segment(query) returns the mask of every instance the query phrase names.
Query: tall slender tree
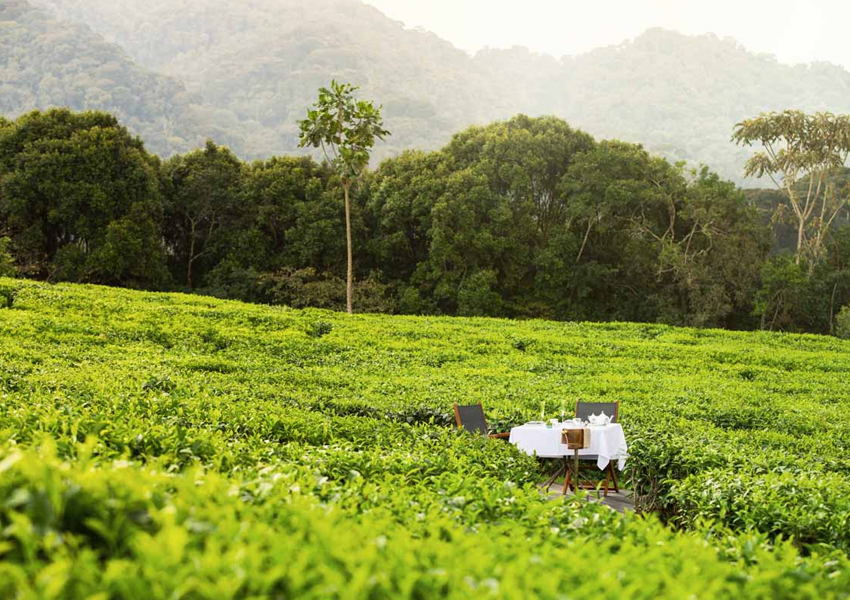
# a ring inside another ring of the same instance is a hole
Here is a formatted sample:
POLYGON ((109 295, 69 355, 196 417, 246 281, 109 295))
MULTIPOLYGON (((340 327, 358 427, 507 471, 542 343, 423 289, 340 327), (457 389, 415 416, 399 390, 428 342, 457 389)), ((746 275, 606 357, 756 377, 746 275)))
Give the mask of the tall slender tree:
POLYGON ((347 310, 350 315, 353 311, 353 255, 351 231, 350 191, 353 184, 359 180, 368 164, 371 151, 377 140, 382 140, 391 133, 384 129, 380 109, 368 101, 356 99, 354 95, 358 88, 349 84, 332 81, 330 89, 323 87, 319 90, 319 99, 307 113, 307 118, 299 122, 301 147, 311 146, 322 150, 326 159, 335 169, 341 178, 345 199, 347 262, 347 279, 346 298, 347 310))
POLYGON ((833 178, 844 166, 850 153, 850 115, 834 115, 830 113, 806 114, 798 110, 787 110, 780 113, 763 113, 759 117, 742 121, 735 126, 732 138, 736 143, 750 146, 757 142, 764 149, 748 159, 744 175, 761 177, 767 175, 784 194, 792 211, 797 231, 796 265, 808 258, 810 273, 824 255, 825 238, 837 216, 850 201, 850 188, 837 189, 833 178))

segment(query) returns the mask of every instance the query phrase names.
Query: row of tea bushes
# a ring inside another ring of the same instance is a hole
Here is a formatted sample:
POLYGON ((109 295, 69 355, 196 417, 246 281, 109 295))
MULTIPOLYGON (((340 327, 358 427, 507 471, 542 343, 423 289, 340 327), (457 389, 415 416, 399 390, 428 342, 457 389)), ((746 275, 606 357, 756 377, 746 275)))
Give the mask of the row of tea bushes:
MULTIPOLYGON (((551 548, 594 538, 609 554, 571 548, 594 566, 644 553, 658 561, 654 575, 670 577, 669 589, 650 578, 646 588, 673 598, 690 567, 650 550, 655 540, 694 560, 718 566, 719 588, 697 578, 703 597, 734 597, 734 593, 791 595, 792 591, 838 597, 846 568, 848 448, 850 440, 850 344, 829 338, 675 329, 660 325, 560 323, 339 314, 240 304, 206 297, 0 280, 0 443, 17 466, 44 459, 59 478, 60 497, 89 477, 120 477, 185 497, 186 506, 198 500, 187 480, 219 496, 203 502, 222 503, 248 527, 276 528, 274 512, 254 512, 265 490, 287 490, 304 510, 293 517, 309 524, 311 514, 334 513, 333 526, 368 539, 384 536, 395 553, 405 554, 383 530, 452 548, 452 541, 477 532, 485 554, 469 554, 488 563, 475 566, 450 550, 439 568, 490 572, 501 596, 514 587, 498 572, 502 545, 529 550, 518 558, 558 573, 546 593, 570 595, 568 559, 551 548), (549 416, 570 412, 576 399, 619 399, 631 451, 627 474, 642 507, 693 533, 673 533, 654 521, 614 515, 605 509, 579 509, 544 501, 535 488, 547 468, 504 443, 459 434, 452 429, 452 402, 484 402, 492 426, 505 427, 538 416, 542 399, 549 416), (35 448, 54 444, 55 456, 35 448)), ((38 566, 22 567, 23 553, 5 563, 25 569, 13 577, 24 591, 52 578, 54 559, 35 551, 38 566)), ((44 494, 11 490, 2 530, 31 509, 20 498, 45 506, 44 494)), ((75 536, 34 527, 44 545, 71 538, 76 562, 95 539, 75 536)), ((615 575, 607 565, 604 576, 637 583, 641 561, 615 575)), ((207 548, 190 526, 186 544, 207 548)), ((157 597, 147 584, 139 584, 138 597, 157 597)), ((146 565, 146 559, 121 554, 120 560, 146 565)), ((9 533, 5 542, 18 549, 18 533, 9 533)), ((114 588, 98 578, 92 589, 114 588)), ((585 592, 603 589, 588 583, 585 592)))
POLYGON ((850 555, 850 480, 833 473, 770 473, 756 475, 720 469, 714 469, 691 476, 675 486, 675 498, 679 511, 677 518, 683 525, 692 526, 702 525, 709 519, 714 523, 739 531, 757 530, 778 536, 791 536, 802 545, 830 544, 850 555))
MULTIPOLYGON (((584 597, 649 599, 668 598, 824 599, 849 597, 850 564, 842 554, 818 554, 802 560, 787 542, 772 546, 753 536, 727 537, 723 544, 709 543, 695 534, 676 533, 652 520, 618 514, 598 505, 545 503, 533 492, 510 491, 518 504, 527 505, 515 518, 463 527, 449 514, 416 504, 411 496, 406 520, 379 507, 358 509, 341 499, 322 499, 313 491, 323 484, 306 470, 293 466, 283 470, 268 468, 246 480, 194 467, 176 475, 129 461, 100 461, 87 444, 74 449, 75 462, 64 460, 46 443, 26 451, 6 444, 0 451, 0 597, 81 600, 112 598, 120 600, 266 598, 554 598, 584 597)), ((359 483, 339 487, 340 496, 359 483)))

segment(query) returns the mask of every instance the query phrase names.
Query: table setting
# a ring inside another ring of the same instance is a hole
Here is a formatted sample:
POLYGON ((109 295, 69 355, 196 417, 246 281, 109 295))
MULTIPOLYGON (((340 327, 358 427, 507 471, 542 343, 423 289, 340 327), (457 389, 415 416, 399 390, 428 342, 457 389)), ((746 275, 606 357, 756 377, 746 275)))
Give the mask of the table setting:
MULTIPOLYGON (((580 419, 564 419, 562 411, 560 420, 553 418, 548 420, 532 421, 511 429, 509 438, 509 442, 528 454, 535 455, 541 458, 561 458, 574 455, 562 440, 564 429, 582 428, 587 430, 585 447, 579 450, 579 456, 595 456, 598 469, 605 470, 610 462, 614 461, 618 470, 622 470, 625 466, 628 455, 628 447, 622 425, 612 421, 612 417, 603 413, 589 416, 586 422, 580 419)), ((541 406, 541 416, 543 416, 543 406, 541 406)))

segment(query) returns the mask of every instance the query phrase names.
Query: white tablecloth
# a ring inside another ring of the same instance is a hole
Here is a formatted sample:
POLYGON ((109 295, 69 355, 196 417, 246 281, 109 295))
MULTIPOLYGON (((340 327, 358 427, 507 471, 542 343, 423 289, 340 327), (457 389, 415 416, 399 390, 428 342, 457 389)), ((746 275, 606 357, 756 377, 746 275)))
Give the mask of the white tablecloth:
MULTIPOLYGON (((544 425, 527 424, 511 429, 509 441, 520 449, 530 454, 545 458, 555 458, 573 455, 573 451, 569 450, 566 445, 561 443, 561 431, 566 428, 577 427, 572 423, 556 424, 549 428, 544 425)), ((600 470, 604 470, 611 460, 616 460, 619 471, 624 468, 628 454, 626 439, 621 425, 616 423, 605 426, 590 426, 590 447, 579 451, 579 456, 597 455, 597 465, 600 470)))

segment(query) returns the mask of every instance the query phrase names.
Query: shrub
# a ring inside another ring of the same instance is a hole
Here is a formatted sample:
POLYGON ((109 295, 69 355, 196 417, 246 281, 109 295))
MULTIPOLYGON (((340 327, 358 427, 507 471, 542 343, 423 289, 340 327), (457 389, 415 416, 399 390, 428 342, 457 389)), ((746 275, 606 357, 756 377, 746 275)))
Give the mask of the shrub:
POLYGON ((459 316, 497 316, 501 314, 502 301, 501 296, 492 289, 496 284, 496 273, 491 270, 482 270, 474 273, 463 280, 458 291, 457 299, 459 316))
POLYGON ((838 337, 845 339, 850 339, 850 305, 849 305, 842 308, 836 318, 835 332, 838 337))
POLYGON ((11 240, 7 237, 0 237, 0 277, 13 277, 17 274, 13 258, 10 251, 11 245, 11 240))
MULTIPOLYGON (((260 283, 270 303, 286 305, 295 308, 320 308, 341 311, 346 310, 346 281, 330 273, 318 274, 314 268, 297 269, 287 269, 260 276, 260 283)), ((354 307, 356 312, 369 312, 392 313, 395 308, 395 303, 390 294, 388 286, 380 282, 377 274, 371 274, 367 279, 355 280, 354 293, 354 307)))
POLYGON ((332 332, 333 330, 333 325, 325 321, 316 321, 307 325, 306 332, 309 337, 315 338, 319 338, 332 332))

